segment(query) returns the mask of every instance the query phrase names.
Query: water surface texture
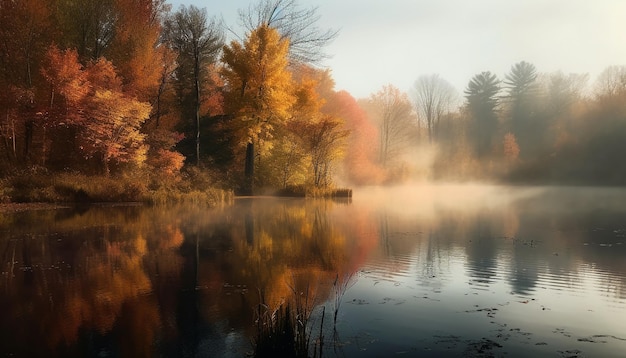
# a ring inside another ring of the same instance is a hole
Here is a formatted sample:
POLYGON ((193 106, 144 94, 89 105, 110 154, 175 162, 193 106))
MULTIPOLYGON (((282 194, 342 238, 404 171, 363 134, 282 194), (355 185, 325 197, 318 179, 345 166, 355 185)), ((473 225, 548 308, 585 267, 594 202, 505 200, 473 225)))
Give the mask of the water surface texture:
POLYGON ((561 357, 621 357, 626 351, 626 190, 606 188, 523 188, 443 185, 357 190, 352 201, 335 201, 267 198, 237 199, 233 206, 209 210, 191 207, 150 208, 138 206, 106 206, 0 214, 0 356, 99 356, 103 357, 174 356, 241 357, 251 353, 259 302, 270 308, 297 297, 304 298, 313 311, 310 322, 312 348, 323 334, 323 357, 433 356, 508 357, 544 356, 561 357), (326 307, 325 321, 321 321, 322 307, 326 307))

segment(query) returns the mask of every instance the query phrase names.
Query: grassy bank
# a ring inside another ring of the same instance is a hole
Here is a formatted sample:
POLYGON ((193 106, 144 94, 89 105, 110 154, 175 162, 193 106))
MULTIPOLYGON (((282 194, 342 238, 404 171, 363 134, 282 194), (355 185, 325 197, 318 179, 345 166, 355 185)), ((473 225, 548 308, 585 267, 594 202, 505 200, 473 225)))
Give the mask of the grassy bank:
MULTIPOLYGON (((150 173, 142 172, 130 174, 106 176, 88 175, 73 172, 53 173, 40 169, 23 170, 0 179, 0 203, 48 203, 52 204, 77 203, 139 202, 157 205, 167 205, 179 203, 205 204, 211 206, 230 203, 234 200, 234 190, 219 188, 218 180, 212 177, 210 172, 192 168, 183 172, 177 177, 161 177, 150 173)), ((328 198, 352 198, 352 190, 347 188, 322 188, 300 185, 277 190, 273 189, 259 190, 255 195, 267 195, 289 197, 328 198)))
POLYGON ((213 206, 233 201, 232 191, 212 187, 208 178, 203 178, 199 171, 187 173, 181 178, 172 179, 154 178, 145 173, 138 173, 134 175, 104 176, 92 176, 76 173, 49 173, 45 171, 34 171, 30 170, 13 174, 0 180, 0 203, 91 203, 114 202, 140 202, 158 205, 163 205, 186 202, 213 206))
POLYGON ((302 197, 325 198, 352 198, 352 189, 344 188, 321 188, 301 186, 289 186, 289 187, 276 191, 269 193, 277 196, 290 197, 302 197))

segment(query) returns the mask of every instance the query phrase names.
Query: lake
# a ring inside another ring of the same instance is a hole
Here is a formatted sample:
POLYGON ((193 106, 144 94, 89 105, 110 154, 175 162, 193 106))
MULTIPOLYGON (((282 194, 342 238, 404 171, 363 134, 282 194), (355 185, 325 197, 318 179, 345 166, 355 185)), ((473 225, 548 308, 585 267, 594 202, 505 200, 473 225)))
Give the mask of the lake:
POLYGON ((340 201, 284 198, 238 198, 233 205, 209 210, 193 206, 155 207, 105 205, 71 209, 0 213, 0 357, 71 356, 125 357, 158 356, 243 357, 252 353, 260 302, 268 311, 299 296, 313 312, 308 323, 313 343, 327 357, 449 356, 468 357, 623 357, 626 351, 626 190, 610 188, 513 187, 478 185, 418 185, 410 187, 356 189, 353 199, 340 201))

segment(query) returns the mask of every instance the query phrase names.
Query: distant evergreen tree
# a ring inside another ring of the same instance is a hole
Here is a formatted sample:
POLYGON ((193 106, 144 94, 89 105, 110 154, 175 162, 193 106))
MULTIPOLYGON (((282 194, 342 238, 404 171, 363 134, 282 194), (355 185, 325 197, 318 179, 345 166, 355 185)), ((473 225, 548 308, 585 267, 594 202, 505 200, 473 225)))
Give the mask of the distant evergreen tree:
POLYGON ((465 91, 466 104, 470 117, 470 140, 474 146, 475 153, 478 158, 482 158, 488 156, 492 150, 493 143, 497 130, 498 121, 497 120, 496 108, 498 104, 498 99, 497 95, 501 89, 496 75, 487 71, 476 75, 471 79, 465 91))
POLYGON ((537 75, 535 66, 525 61, 521 61, 511 67, 510 71, 506 76, 504 82, 507 93, 506 99, 508 100, 508 125, 520 144, 522 155, 535 153, 542 147, 544 126, 541 120, 541 115, 537 105, 538 86, 536 81, 537 75))

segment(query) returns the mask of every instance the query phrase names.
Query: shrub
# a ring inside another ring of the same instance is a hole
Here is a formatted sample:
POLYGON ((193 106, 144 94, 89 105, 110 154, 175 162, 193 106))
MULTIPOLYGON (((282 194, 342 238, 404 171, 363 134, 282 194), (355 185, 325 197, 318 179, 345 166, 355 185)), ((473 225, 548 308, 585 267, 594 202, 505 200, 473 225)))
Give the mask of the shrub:
POLYGON ((306 197, 327 198, 339 198, 337 197, 346 198, 352 198, 352 190, 345 188, 311 188, 307 190, 306 197))
POLYGON ((11 202, 11 194, 12 190, 10 186, 8 184, 6 180, 0 180, 0 203, 7 203, 11 202))

